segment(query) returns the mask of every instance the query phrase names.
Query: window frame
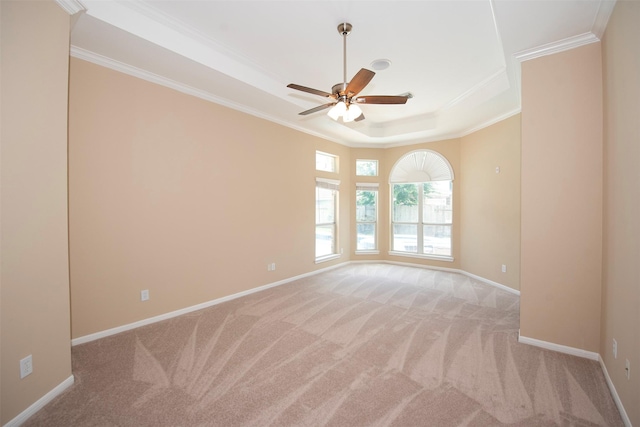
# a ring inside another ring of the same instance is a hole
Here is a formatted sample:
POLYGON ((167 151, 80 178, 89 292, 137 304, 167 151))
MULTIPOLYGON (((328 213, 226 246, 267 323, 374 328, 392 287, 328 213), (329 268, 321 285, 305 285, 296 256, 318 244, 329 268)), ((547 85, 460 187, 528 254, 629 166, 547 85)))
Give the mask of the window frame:
POLYGON ((379 234, 378 229, 379 207, 379 183, 356 183, 356 212, 355 221, 356 241, 355 254, 379 254, 379 234), (375 219, 372 221, 359 221, 357 213, 357 197, 359 191, 366 191, 375 192, 375 219), (374 249, 358 249, 358 224, 372 224, 374 228, 374 249))
MULTIPOLYGON (((449 261, 453 261, 453 215, 450 222, 441 222, 425 221, 424 217, 425 203, 424 184, 435 181, 423 181, 425 182, 405 183, 394 183, 390 184, 391 205, 390 220, 391 218, 390 237, 390 254, 395 255, 433 259, 449 261), (394 203, 395 185, 404 185, 406 184, 417 185, 417 192, 419 196, 417 205, 418 209, 416 222, 404 221, 395 221, 394 214, 394 203), (450 233, 451 253, 447 255, 445 254, 424 253, 424 234, 425 228, 431 226, 440 226, 449 227, 450 233), (394 247, 395 235, 394 229, 396 225, 408 225, 416 227, 416 252, 405 251, 399 250, 394 247)), ((453 212, 453 192, 451 188, 451 209, 453 212)), ((452 181, 447 181, 452 187, 452 181)))
POLYGON ((315 263, 318 263, 340 258, 341 254, 339 247, 339 191, 340 181, 332 179, 316 177, 315 192, 315 200, 316 204, 315 211, 315 226, 314 228, 316 236, 314 240, 315 244, 315 263), (324 189, 332 191, 333 203, 333 222, 318 222, 319 216, 319 197, 318 199, 319 189, 324 189), (326 227, 331 226, 333 231, 332 236, 332 242, 333 252, 328 254, 318 256, 318 227, 326 227))
POLYGON ((375 177, 379 176, 379 161, 375 159, 356 159, 355 168, 355 174, 356 176, 369 177, 375 177), (375 174, 373 175, 366 175, 358 174, 358 162, 375 162, 376 167, 375 168, 375 174))
POLYGON ((402 156, 395 164, 391 170, 389 181, 389 255, 446 261, 452 262, 454 250, 454 179, 453 170, 447 159, 441 154, 431 150, 422 149, 409 152, 402 156), (450 222, 424 222, 424 207, 425 201, 424 184, 430 182, 438 182, 441 181, 448 181, 450 186, 450 197, 451 213, 450 222), (395 195, 394 186, 405 184, 418 185, 418 207, 417 222, 395 221, 394 215, 395 195), (449 227, 451 248, 450 255, 441 255, 424 253, 424 229, 429 226, 442 226, 449 227), (395 234, 394 230, 396 225, 411 225, 416 226, 416 252, 401 251, 394 248, 395 234), (414 165, 413 168, 407 168, 408 164, 414 165), (396 169, 398 165, 404 166, 396 169))
POLYGON ((319 171, 331 173, 339 173, 339 157, 336 155, 329 153, 316 150, 316 165, 315 167, 316 171, 319 171), (333 163, 333 170, 329 169, 326 169, 318 168, 318 157, 321 156, 329 158, 333 160, 332 165, 333 163))

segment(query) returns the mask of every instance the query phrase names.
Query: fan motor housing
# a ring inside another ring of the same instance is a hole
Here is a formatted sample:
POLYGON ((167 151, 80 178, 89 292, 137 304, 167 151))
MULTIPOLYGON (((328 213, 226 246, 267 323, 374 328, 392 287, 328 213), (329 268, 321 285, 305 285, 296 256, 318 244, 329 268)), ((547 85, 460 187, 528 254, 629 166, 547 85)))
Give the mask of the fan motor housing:
POLYGON ((338 95, 343 95, 347 85, 347 83, 337 83, 339 84, 335 84, 332 88, 332 93, 338 95))

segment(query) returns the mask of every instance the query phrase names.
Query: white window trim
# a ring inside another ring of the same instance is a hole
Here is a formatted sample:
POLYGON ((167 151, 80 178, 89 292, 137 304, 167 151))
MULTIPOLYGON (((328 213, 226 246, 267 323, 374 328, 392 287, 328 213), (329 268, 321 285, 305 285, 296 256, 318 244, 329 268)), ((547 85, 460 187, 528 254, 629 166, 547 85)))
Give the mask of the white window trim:
POLYGON ((394 256, 410 257, 414 258, 434 260, 452 262, 456 259, 452 256, 440 255, 434 255, 420 254, 408 252, 394 251, 389 251, 388 254, 394 256))
MULTIPOLYGON (((423 219, 423 211, 424 207, 423 202, 418 204, 418 215, 419 221, 414 223, 412 222, 393 222, 393 205, 390 204, 390 241, 389 240, 390 247, 393 247, 394 240, 393 227, 394 224, 399 224, 416 225, 418 229, 417 238, 417 248, 423 247, 423 238, 424 240, 423 230, 425 226, 450 226, 453 233, 453 221, 450 223, 425 223, 420 221, 423 219)), ((419 253, 398 251, 390 250, 388 254, 398 256, 403 256, 426 259, 430 259, 448 261, 453 261, 454 259, 452 255, 435 255, 419 253)), ((418 185, 420 194, 423 194, 423 185, 425 182, 412 183, 418 185)), ((389 188, 389 194, 393 196, 393 186, 400 183, 390 183, 389 188)), ((451 239, 451 249, 453 253, 453 236, 451 239)))
MULTIPOLYGON (((356 249, 354 253, 357 255, 377 255, 380 253, 378 247, 379 249, 379 183, 365 182, 356 183, 356 191, 378 191, 378 196, 376 199, 376 219, 374 223, 375 225, 375 243, 376 249, 362 250, 357 250, 357 241, 356 244, 356 249)), ((355 222, 356 226, 360 222, 356 220, 355 222)), ((361 222, 364 223, 373 223, 371 222, 361 222)), ((357 236, 357 227, 356 229, 356 238, 357 236)))
POLYGON ((316 177, 316 187, 320 186, 320 187, 324 188, 333 189, 339 192, 340 180, 330 179, 328 178, 316 177), (318 183, 322 183, 324 185, 318 185, 318 183))
POLYGON ((329 153, 316 150, 316 158, 318 154, 325 156, 330 157, 334 159, 334 171, 322 169, 318 169, 316 164, 316 171, 319 171, 329 173, 333 173, 338 174, 339 172, 339 156, 329 153))
POLYGON ((376 190, 376 192, 379 188, 379 183, 375 182, 359 182, 361 183, 356 183, 356 189, 361 190, 367 191, 367 188, 375 188, 376 190), (361 187, 363 188, 358 188, 361 187))
MULTIPOLYGON (((392 167, 389 179, 389 192, 390 196, 389 211, 389 225, 390 229, 389 238, 389 245, 393 249, 393 224, 398 224, 393 221, 393 184, 422 184, 426 182, 441 181, 449 181, 453 182, 455 178, 453 169, 446 156, 436 151, 427 149, 417 149, 409 152, 400 157, 392 167), (400 169, 396 169, 400 164, 414 155, 414 161, 421 160, 421 162, 415 164, 414 170, 400 169), (433 171, 435 175, 431 173, 433 171)), ((436 255, 389 250, 389 255, 446 261, 453 261, 454 259, 452 255, 436 255)), ((423 223, 423 201, 419 205, 419 220, 416 224, 420 230, 426 225, 446 225, 451 227, 452 234, 451 241, 451 250, 453 254, 453 219, 450 224, 437 224, 423 223)), ((421 247, 423 239, 423 232, 418 234, 417 238, 418 247, 421 247)))
POLYGON ((342 254, 329 254, 331 255, 327 255, 315 258, 315 264, 319 264, 320 263, 329 261, 341 258, 342 254))
POLYGON ((379 255, 381 251, 377 250, 357 250, 353 253, 356 255, 379 255))
MULTIPOLYGON (((339 192, 340 180, 318 177, 316 177, 316 183, 315 187, 317 187, 333 190, 338 192, 338 197, 336 197, 335 206, 335 250, 340 252, 339 253, 324 255, 315 258, 315 264, 328 261, 338 259, 342 256, 342 250, 338 250, 339 242, 339 192)), ((315 228, 320 224, 315 224, 315 228)))

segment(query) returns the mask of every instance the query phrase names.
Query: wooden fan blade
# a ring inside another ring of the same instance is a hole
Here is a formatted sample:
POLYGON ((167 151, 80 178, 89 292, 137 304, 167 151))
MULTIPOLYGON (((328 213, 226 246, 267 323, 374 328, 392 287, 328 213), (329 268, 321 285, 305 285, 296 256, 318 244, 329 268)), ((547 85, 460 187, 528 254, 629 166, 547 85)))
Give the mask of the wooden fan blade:
POLYGON ((359 97, 351 101, 360 104, 406 104, 408 97, 404 96, 388 96, 380 95, 382 96, 374 95, 369 96, 363 96, 359 97))
POLYGON ((333 94, 315 89, 295 84, 290 84, 286 87, 301 91, 321 96, 326 97, 333 97, 333 94))
POLYGON ((336 102, 332 102, 332 103, 325 104, 299 113, 299 115, 306 115, 314 113, 333 106, 337 103, 336 102))
POLYGON ((369 70, 362 68, 353 78, 346 87, 345 91, 345 95, 350 98, 360 92, 371 80, 374 77, 375 73, 369 70))

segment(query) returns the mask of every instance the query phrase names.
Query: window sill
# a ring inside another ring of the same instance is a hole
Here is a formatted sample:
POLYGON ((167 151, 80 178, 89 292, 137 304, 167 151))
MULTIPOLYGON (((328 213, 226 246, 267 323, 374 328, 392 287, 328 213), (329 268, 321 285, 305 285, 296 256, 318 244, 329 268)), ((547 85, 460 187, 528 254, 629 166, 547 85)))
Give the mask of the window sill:
POLYGON ((355 253, 355 255, 379 255, 380 252, 377 250, 356 250, 355 253))
POLYGON ((404 252, 394 251, 389 251, 388 254, 394 256, 398 256, 416 258, 433 260, 440 261, 453 262, 454 260, 453 256, 432 255, 420 254, 404 252))
POLYGON ((316 264, 333 260, 338 259, 342 256, 339 254, 330 254, 332 255, 328 255, 316 258, 315 261, 316 264))

